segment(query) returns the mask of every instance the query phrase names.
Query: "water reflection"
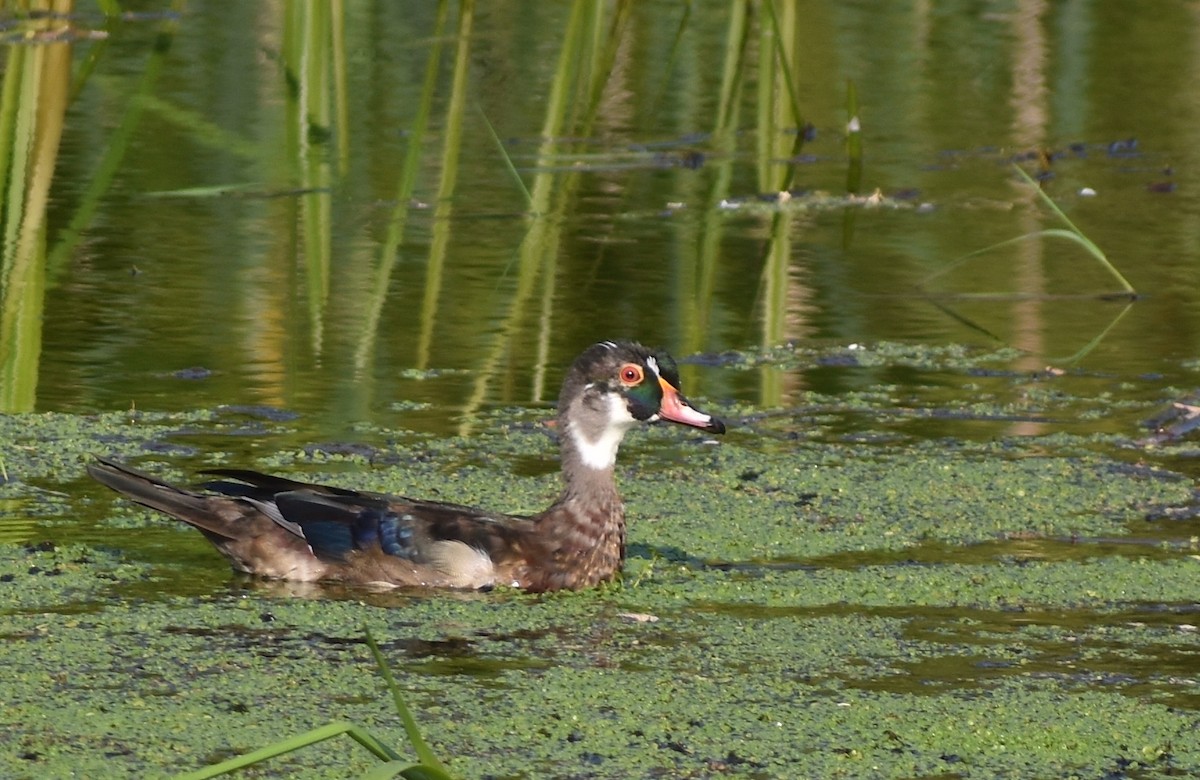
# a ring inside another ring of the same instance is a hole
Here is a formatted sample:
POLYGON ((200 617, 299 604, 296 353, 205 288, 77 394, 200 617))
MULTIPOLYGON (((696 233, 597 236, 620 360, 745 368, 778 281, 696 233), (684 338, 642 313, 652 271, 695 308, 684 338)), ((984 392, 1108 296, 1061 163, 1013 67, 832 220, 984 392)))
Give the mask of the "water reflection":
MULTIPOLYGON (((445 432, 468 429, 485 404, 549 402, 566 362, 589 340, 632 335, 683 355, 814 339, 1000 342, 1026 349, 1030 368, 1075 352, 1112 322, 1112 308, 1094 301, 1063 304, 1048 296, 1103 288, 1104 271, 1075 249, 1028 241, 941 278, 941 294, 1018 293, 1022 300, 963 299, 950 308, 909 292, 917 282, 967 253, 1047 226, 1046 211, 1008 170, 1013 159, 1047 161, 1046 190, 1144 291, 1171 290, 1138 305, 1087 359, 1095 366, 1170 371, 1199 323, 1196 291, 1173 283, 1195 259, 1186 191, 1148 191, 1145 185, 1193 154, 1196 123, 1173 119, 1180 75, 1196 49, 1185 5, 1170 2, 1131 29, 1125 8, 1024 2, 1005 15, 824 3, 574 3, 480 9, 450 0, 406 10, 297 0, 109 24, 107 41, 6 46, 6 125, 8 184, 4 201, 4 409, 190 408, 223 402, 266 403, 311 413, 316 428, 375 417, 397 398, 438 404, 445 432), (1129 117, 1160 117, 1149 137, 1116 157, 1107 142, 1136 133, 1129 117), (1113 68, 1098 54, 1119 34, 1121 52, 1154 52, 1138 68, 1113 68), (847 155, 845 128, 853 113, 865 154, 857 167, 847 155), (435 391, 404 372, 456 372, 435 391), (1153 262, 1143 262, 1146 230, 1162 237, 1153 262), (197 365, 206 379, 182 383, 175 372, 197 365), (850 179, 861 182, 862 200, 842 198, 850 179), (85 76, 67 84, 72 64, 85 76)), ((696 394, 782 406, 812 385, 811 371, 712 372, 688 365, 683 379, 696 394)))
MULTIPOLYGON (((35 408, 42 339, 42 323, 46 277, 46 213, 63 127, 70 81, 71 44, 66 42, 10 47, 0 102, 0 122, 8 132, 0 133, 0 191, 4 192, 0 213, 3 240, 0 250, 0 412, 29 412, 35 408)), ((49 33, 58 25, 48 18, 34 25, 34 31, 49 33)))

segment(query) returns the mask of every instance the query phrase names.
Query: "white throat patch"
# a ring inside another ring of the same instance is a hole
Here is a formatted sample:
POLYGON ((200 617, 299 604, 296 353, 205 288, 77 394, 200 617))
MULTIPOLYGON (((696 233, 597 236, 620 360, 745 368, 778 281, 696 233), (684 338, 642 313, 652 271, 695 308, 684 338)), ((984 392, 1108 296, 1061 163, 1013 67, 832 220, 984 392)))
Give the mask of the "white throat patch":
POLYGON ((567 432, 571 439, 583 465, 596 470, 610 469, 614 466, 619 446, 627 430, 638 422, 629 412, 626 403, 622 397, 614 394, 607 396, 609 407, 608 422, 597 439, 591 439, 575 425, 571 425, 567 432))

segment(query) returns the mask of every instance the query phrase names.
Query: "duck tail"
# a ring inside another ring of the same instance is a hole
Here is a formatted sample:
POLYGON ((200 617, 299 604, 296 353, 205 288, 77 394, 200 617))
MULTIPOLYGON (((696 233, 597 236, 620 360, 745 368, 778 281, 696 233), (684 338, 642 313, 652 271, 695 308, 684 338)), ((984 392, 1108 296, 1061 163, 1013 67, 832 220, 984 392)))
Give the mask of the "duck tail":
POLYGON ((94 462, 87 466, 87 472, 95 480, 141 505, 170 515, 206 533, 222 539, 234 539, 238 536, 229 519, 216 512, 209 498, 183 489, 150 475, 109 459, 97 456, 94 462))
POLYGON ((326 577, 327 564, 316 557, 299 527, 283 518, 274 502, 261 500, 248 496, 206 495, 189 491, 109 459, 97 457, 86 469, 94 479, 141 505, 167 514, 199 530, 228 560, 235 570, 268 578, 304 581, 315 581, 326 577))

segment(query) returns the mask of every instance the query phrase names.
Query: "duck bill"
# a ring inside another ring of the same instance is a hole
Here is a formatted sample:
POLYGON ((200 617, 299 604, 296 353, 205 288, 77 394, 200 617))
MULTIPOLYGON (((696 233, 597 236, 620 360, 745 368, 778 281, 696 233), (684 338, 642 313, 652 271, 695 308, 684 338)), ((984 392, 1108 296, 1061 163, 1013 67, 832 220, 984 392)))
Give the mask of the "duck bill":
POLYGON ((680 392, 668 381, 660 377, 659 379, 663 394, 658 413, 660 418, 681 424, 720 434, 725 432, 725 425, 720 419, 703 413, 694 408, 680 392))

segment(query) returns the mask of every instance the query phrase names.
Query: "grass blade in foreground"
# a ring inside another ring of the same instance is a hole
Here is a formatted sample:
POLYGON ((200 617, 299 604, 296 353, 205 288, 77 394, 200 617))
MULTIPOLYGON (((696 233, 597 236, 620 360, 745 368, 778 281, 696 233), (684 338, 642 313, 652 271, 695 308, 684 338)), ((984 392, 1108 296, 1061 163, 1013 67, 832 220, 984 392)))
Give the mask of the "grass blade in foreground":
POLYGON ((419 759, 429 773, 426 777, 450 780, 453 777, 438 760, 421 735, 415 719, 405 704, 389 668, 370 631, 366 628, 365 633, 366 641, 392 695, 397 711, 401 718, 404 729, 419 759))
POLYGON ((176 780, 204 780, 237 771, 343 734, 348 735, 386 763, 372 769, 363 776, 363 780, 382 780, 398 776, 411 780, 456 780, 436 757, 422 737, 414 717, 404 703, 400 692, 382 654, 368 629, 366 641, 391 693, 398 713, 419 760, 416 764, 406 760, 363 728, 349 722, 334 722, 254 751, 205 768, 177 776, 176 780))
POLYGON ((254 751, 205 768, 177 776, 176 780, 204 780, 233 772, 323 741, 342 734, 347 734, 377 756, 390 762, 402 761, 401 757, 375 738, 367 731, 353 724, 344 722, 334 722, 254 751))

